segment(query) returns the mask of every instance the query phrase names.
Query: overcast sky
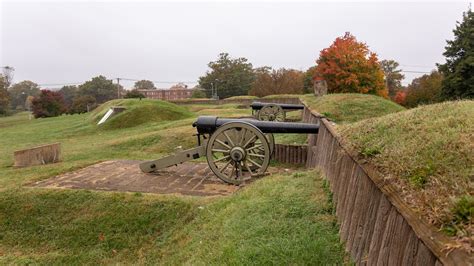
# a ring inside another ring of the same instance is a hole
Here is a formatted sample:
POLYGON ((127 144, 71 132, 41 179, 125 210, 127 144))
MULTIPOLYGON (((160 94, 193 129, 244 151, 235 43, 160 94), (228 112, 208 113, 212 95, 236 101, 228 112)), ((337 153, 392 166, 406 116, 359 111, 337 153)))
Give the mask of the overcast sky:
MULTIPOLYGON (((150 79, 154 81, 171 82, 183 81, 192 86, 207 69, 207 63, 216 59, 219 52, 228 52, 233 57, 246 57, 255 67, 267 65, 276 68, 284 67, 304 70, 313 65, 321 50, 331 45, 335 38, 349 31, 378 54, 380 59, 395 59, 408 71, 429 71, 435 68, 435 63, 445 61, 442 55, 447 39, 453 39, 452 31, 468 7, 470 1, 450 2, 388 2, 384 3, 370 2, 285 2, 227 2, 223 3, 209 2, 83 2, 24 2, 0 0, 1 15, 0 66, 13 66, 15 70, 14 81, 31 80, 39 84, 57 84, 82 82, 100 74, 110 78, 150 79)), ((405 85, 413 78, 423 74, 406 73, 405 85)), ((169 83, 158 83, 158 87, 170 87, 169 83)))

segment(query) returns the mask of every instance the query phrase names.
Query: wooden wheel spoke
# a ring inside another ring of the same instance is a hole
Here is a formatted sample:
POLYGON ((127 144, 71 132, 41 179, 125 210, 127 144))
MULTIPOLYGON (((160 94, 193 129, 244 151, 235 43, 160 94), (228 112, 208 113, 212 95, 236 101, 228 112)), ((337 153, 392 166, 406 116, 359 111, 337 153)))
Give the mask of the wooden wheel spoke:
POLYGON ((248 155, 250 156, 262 158, 265 158, 265 155, 258 154, 254 153, 249 153, 248 155))
POLYGON ((227 176, 227 178, 231 179, 234 174, 234 172, 236 168, 235 164, 232 164, 232 168, 230 172, 227 176))
POLYGON ((262 166, 262 165, 249 158, 247 158, 251 163, 259 167, 260 169, 262 166))
POLYGON ((248 152, 250 152, 256 149, 262 149, 263 147, 263 145, 262 144, 258 145, 251 147, 245 150, 248 152))
POLYGON ((224 131, 223 134, 227 139, 231 145, 231 146, 235 146, 235 145, 230 137, 228 136, 226 131, 224 131))
POLYGON ((216 158, 217 159, 213 162, 216 163, 230 158, 230 155, 227 155, 223 157, 218 159, 216 158))
POLYGON ((212 152, 229 153, 229 150, 217 149, 212 149, 212 152))
POLYGON ((245 136, 247 132, 247 129, 246 128, 242 128, 241 137, 240 141, 239 142, 240 147, 245 139, 245 136))
POLYGON ((223 173, 226 168, 227 168, 230 163, 231 165, 232 160, 230 160, 220 169, 219 170, 220 173, 223 173))
POLYGON ((249 144, 254 142, 257 138, 256 134, 255 136, 254 134, 253 137, 248 140, 243 147, 244 149, 247 148, 247 147, 249 144))
POLYGON ((244 162, 244 166, 250 174, 252 177, 254 174, 251 169, 246 162, 245 160, 244 162))
POLYGON ((216 139, 216 143, 217 142, 222 145, 228 149, 232 149, 231 148, 230 146, 226 144, 222 141, 218 139, 216 139))

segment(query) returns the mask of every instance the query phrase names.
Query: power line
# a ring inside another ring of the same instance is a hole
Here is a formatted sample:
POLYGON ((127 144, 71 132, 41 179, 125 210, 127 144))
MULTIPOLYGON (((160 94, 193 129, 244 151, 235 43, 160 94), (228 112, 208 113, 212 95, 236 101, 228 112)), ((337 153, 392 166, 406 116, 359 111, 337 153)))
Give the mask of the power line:
MULTIPOLYGON (((195 81, 160 81, 148 80, 154 83, 170 84, 183 83, 199 83, 195 81)), ((140 81, 145 79, 140 79, 124 78, 120 78, 121 80, 130 81, 140 81)))
POLYGON ((432 72, 420 71, 406 71, 402 70, 399 72, 408 73, 415 73, 424 74, 428 74, 432 72))
POLYGON ((46 84, 37 84, 40 86, 59 86, 74 85, 81 84, 84 82, 71 82, 69 83, 62 83, 46 84))
MULTIPOLYGON (((76 82, 56 83, 51 83, 37 84, 40 86, 58 86, 77 85, 82 84, 86 82, 86 81, 82 82, 76 82)), ((154 83, 168 84, 187 83, 193 84, 197 84, 199 82, 193 81, 157 81, 149 80, 154 83)), ((144 79, 139 79, 123 78, 113 78, 113 80, 116 79, 115 80, 134 81, 139 81, 144 79)))
POLYGON ((428 68, 432 69, 434 67, 432 66, 415 65, 399 65, 402 67, 408 67, 423 68, 428 68))

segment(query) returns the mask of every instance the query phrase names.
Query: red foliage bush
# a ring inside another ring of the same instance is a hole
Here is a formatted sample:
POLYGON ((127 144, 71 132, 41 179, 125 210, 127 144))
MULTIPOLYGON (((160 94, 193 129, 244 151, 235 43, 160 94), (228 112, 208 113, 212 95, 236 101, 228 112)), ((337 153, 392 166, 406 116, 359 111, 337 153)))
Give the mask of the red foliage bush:
POLYGON ((62 94, 60 92, 56 92, 48 90, 42 90, 39 96, 35 97, 32 102, 32 111, 35 118, 46 117, 51 117, 58 116, 66 112, 67 110, 66 104, 62 94))
POLYGON ((405 91, 397 91, 396 96, 395 94, 394 100, 395 102, 401 105, 404 105, 406 100, 406 95, 407 95, 405 91))

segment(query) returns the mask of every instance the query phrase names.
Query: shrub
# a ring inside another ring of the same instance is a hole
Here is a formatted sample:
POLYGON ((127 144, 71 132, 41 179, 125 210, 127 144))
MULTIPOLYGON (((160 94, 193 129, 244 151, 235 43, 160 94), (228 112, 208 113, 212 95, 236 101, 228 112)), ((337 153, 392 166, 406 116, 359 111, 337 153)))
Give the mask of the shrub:
POLYGON ((61 93, 48 90, 42 90, 39 96, 36 96, 32 101, 32 111, 35 118, 46 117, 51 117, 58 116, 66 112, 67 108, 62 94, 61 93))
POLYGON ((126 98, 137 98, 141 99, 146 97, 136 89, 134 89, 130 91, 126 93, 127 94, 123 97, 126 98))
POLYGON ((69 113, 84 113, 94 109, 97 107, 96 100, 93 96, 87 95, 83 96, 76 96, 73 100, 69 113))
POLYGON ((441 92, 443 76, 442 74, 434 70, 431 74, 422 76, 413 80, 406 90, 406 95, 404 105, 408 107, 415 107, 421 104, 430 104, 439 102, 442 100, 441 96, 441 92))
POLYGON ((201 90, 194 90, 192 93, 191 98, 206 98, 206 94, 205 91, 201 90))

